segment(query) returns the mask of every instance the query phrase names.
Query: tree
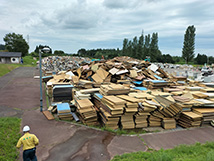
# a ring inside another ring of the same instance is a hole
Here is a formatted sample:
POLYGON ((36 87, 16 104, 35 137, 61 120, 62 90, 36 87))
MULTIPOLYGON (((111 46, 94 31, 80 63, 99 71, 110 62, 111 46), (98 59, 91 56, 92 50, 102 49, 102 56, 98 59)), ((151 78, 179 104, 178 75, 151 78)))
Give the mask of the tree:
POLYGON ((127 52, 128 56, 132 57, 133 54, 131 53, 133 53, 132 42, 130 39, 127 46, 127 52))
POLYGON ((149 51, 150 43, 150 34, 146 35, 145 37, 144 50, 143 48, 145 56, 150 56, 149 53, 150 55, 149 51))
POLYGON ((188 62, 192 60, 194 57, 195 41, 195 30, 196 30, 194 26, 194 25, 190 26, 186 29, 186 31, 184 37, 183 48, 182 52, 182 56, 188 65, 188 62))
POLYGON ((128 49, 127 51, 128 47, 128 43, 129 41, 126 37, 123 41, 123 45, 122 54, 124 55, 128 55, 128 49))
POLYGON ((142 59, 145 58, 143 47, 144 47, 144 37, 143 32, 139 38, 138 45, 138 51, 139 55, 138 59, 142 59))
POLYGON ((39 53, 33 52, 32 52, 29 54, 33 57, 39 57, 39 53))
POLYGON ((202 55, 198 53, 197 57, 195 58, 195 62, 198 64, 202 65, 206 63, 207 63, 207 56, 203 54, 204 55, 202 55))
POLYGON ((136 35, 133 39, 132 46, 132 57, 135 58, 139 58, 138 49, 137 51, 138 47, 138 40, 136 35))
POLYGON ((99 51, 97 51, 95 55, 95 58, 100 59, 102 58, 103 53, 99 51))
POLYGON ((179 56, 173 56, 172 58, 175 63, 182 62, 183 60, 183 58, 179 56))
POLYGON ((64 51, 60 50, 55 50, 54 53, 54 55, 62 56, 65 55, 64 51))
POLYGON ((213 64, 214 62, 214 57, 210 56, 209 58, 208 56, 208 64, 213 64))
POLYGON ((151 61, 156 61, 157 59, 157 57, 162 56, 158 53, 160 53, 158 47, 158 33, 153 33, 152 35, 151 42, 149 47, 150 51, 149 49, 149 54, 151 58, 151 61))
POLYGON ((50 49, 50 52, 49 50, 48 54, 52 54, 52 49, 47 45, 40 45, 35 47, 37 48, 33 51, 39 54, 39 50, 45 48, 45 47, 50 49))
POLYGON ((166 63, 174 63, 174 61, 171 56, 171 55, 168 54, 164 55, 163 53, 163 62, 166 63))
POLYGON ((0 50, 5 50, 5 45, 1 44, 0 45, 0 50))
POLYGON ((7 33, 3 40, 5 41, 5 48, 10 52, 20 52, 22 53, 22 57, 26 56, 28 53, 29 46, 25 40, 22 35, 13 33, 9 33, 8 35, 7 33))
POLYGON ((82 48, 78 50, 77 54, 80 56, 86 56, 86 49, 82 48))

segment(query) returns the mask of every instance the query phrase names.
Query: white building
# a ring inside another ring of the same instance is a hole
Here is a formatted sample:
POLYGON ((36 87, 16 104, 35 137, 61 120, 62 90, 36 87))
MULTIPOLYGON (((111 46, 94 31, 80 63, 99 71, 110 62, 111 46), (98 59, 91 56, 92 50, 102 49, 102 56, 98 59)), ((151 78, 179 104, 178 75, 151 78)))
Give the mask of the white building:
POLYGON ((0 64, 5 63, 5 64, 14 63, 16 64, 21 63, 21 54, 22 56, 21 52, 0 52, 0 64))

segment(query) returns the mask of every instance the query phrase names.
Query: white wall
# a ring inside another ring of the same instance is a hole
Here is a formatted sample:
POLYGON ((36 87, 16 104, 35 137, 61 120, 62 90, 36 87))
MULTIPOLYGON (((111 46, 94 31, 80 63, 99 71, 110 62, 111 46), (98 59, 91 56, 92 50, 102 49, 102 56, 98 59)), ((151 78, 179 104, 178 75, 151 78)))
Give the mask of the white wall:
POLYGON ((5 63, 6 61, 6 59, 4 58, 0 58, 0 63, 5 63))

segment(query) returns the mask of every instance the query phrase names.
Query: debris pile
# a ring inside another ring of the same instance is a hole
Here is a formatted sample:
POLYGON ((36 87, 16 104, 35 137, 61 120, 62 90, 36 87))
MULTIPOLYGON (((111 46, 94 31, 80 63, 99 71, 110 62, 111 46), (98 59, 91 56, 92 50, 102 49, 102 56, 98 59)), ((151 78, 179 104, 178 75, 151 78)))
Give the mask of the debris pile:
MULTIPOLYGON (((130 129, 150 127, 162 127, 165 129, 174 129, 178 125, 185 128, 192 127, 197 127, 207 123, 214 119, 214 89, 196 81, 189 80, 185 77, 172 76, 154 64, 148 62, 127 57, 116 57, 110 60, 90 61, 85 58, 71 58, 67 57, 63 58, 59 57, 51 58, 49 57, 42 62, 45 62, 43 67, 45 76, 50 75, 50 70, 53 70, 51 77, 46 77, 43 79, 46 84, 46 90, 52 103, 61 104, 57 102, 66 102, 71 106, 76 106, 75 112, 83 124, 90 125, 96 125, 105 126, 112 129, 130 129)), ((58 116, 62 120, 60 109, 57 108, 58 116)), ((53 114, 55 108, 51 108, 53 114)))

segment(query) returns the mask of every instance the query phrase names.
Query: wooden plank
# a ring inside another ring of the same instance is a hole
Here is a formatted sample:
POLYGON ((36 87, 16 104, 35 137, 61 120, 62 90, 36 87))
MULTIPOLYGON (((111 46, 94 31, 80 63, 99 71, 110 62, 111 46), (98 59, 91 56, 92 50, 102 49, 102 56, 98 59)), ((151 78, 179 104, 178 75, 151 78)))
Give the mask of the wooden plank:
POLYGON ((88 89, 80 90, 80 92, 84 94, 88 94, 96 92, 99 92, 100 88, 91 88, 93 89, 88 89))
POLYGON ((50 113, 52 112, 46 111, 41 112, 43 113, 48 120, 54 120, 54 118, 52 114, 50 113))

